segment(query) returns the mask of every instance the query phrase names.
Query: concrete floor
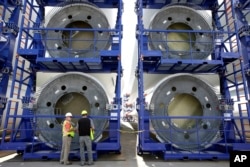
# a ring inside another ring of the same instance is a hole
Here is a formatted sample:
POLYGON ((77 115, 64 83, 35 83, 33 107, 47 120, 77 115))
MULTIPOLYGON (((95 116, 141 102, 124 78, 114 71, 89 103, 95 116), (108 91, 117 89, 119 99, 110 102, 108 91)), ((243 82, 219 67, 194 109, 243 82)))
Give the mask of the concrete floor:
MULTIPOLYGON (((121 167, 202 167, 229 167, 229 161, 207 161, 201 160, 203 161, 180 160, 164 160, 160 157, 156 157, 155 155, 147 154, 140 156, 137 155, 136 150, 136 142, 137 134, 130 132, 129 128, 125 128, 121 135, 121 143, 122 147, 121 154, 112 154, 100 155, 97 160, 93 166, 108 167, 112 166, 121 167)), ((57 167, 63 166, 58 161, 48 160, 50 161, 42 160, 30 160, 23 161, 21 157, 16 156, 16 153, 5 157, 0 158, 0 167, 46 167, 50 166, 57 167)), ((80 166, 79 161, 73 161, 72 167, 80 166)))

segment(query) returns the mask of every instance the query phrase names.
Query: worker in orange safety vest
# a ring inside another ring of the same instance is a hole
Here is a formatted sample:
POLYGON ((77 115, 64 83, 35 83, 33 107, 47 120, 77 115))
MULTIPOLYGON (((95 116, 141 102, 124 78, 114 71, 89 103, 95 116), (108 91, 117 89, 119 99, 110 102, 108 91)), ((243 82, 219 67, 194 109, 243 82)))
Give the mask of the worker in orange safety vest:
POLYGON ((68 160, 70 149, 71 143, 73 136, 74 138, 75 133, 75 129, 72 125, 71 118, 72 118, 72 114, 69 112, 65 114, 65 120, 63 121, 62 128, 62 147, 61 151, 60 162, 62 164, 69 165, 73 164, 68 160))

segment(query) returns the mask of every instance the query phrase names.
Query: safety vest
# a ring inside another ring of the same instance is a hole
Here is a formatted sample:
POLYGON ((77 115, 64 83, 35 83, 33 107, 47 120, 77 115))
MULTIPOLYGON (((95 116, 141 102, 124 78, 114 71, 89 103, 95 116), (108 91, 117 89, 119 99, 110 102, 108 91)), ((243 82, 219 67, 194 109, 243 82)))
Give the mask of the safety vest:
POLYGON ((69 128, 72 130, 74 128, 71 123, 72 122, 66 120, 63 122, 63 126, 62 130, 63 136, 66 136, 71 135, 69 136, 74 137, 75 136, 75 132, 73 131, 71 131, 67 132, 65 126, 66 123, 70 123, 71 127, 69 128))

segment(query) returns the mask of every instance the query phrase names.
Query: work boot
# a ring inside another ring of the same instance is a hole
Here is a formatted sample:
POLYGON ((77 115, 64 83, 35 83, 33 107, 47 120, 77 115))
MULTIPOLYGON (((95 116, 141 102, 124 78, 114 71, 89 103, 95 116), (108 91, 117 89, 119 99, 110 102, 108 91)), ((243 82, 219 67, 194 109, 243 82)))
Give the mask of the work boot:
POLYGON ((94 165, 94 162, 89 162, 88 165, 94 165))
POLYGON ((71 165, 73 163, 69 162, 67 162, 63 164, 67 165, 71 165))

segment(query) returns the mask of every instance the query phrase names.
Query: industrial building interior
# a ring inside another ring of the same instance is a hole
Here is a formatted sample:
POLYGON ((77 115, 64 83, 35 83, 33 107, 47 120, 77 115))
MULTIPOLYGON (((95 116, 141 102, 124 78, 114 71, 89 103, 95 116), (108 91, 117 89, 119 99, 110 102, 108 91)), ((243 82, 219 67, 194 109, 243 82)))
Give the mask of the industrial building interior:
MULTIPOLYGON (((131 133, 136 134, 136 153, 141 156, 145 154, 157 154, 165 160, 176 159, 229 160, 231 150, 239 151, 250 150, 250 120, 249 89, 250 75, 249 71, 250 41, 250 0, 135 0, 131 1, 113 0, 0 0, 0 66, 1 70, 0 79, 0 109, 1 139, 0 150, 4 151, 13 150, 25 160, 36 159, 59 159, 61 146, 61 123, 68 110, 74 114, 73 121, 78 119, 82 110, 87 109, 96 126, 95 137, 93 143, 93 155, 97 161, 102 154, 113 153, 123 153, 122 133, 131 133), (124 126, 129 127, 129 131, 122 131, 124 126)), ((79 158, 78 135, 72 141, 70 158, 79 158)))

